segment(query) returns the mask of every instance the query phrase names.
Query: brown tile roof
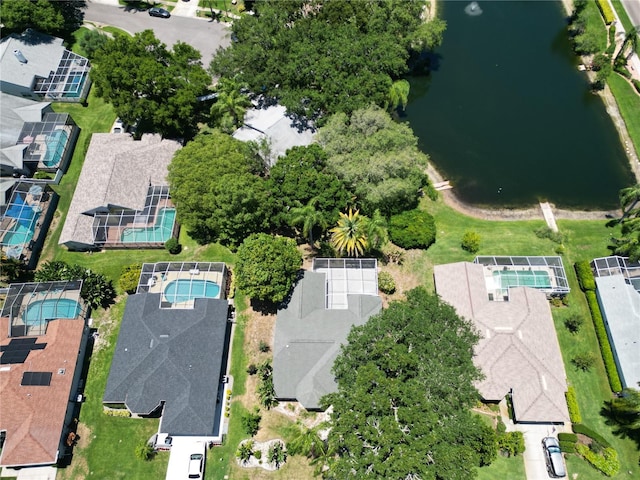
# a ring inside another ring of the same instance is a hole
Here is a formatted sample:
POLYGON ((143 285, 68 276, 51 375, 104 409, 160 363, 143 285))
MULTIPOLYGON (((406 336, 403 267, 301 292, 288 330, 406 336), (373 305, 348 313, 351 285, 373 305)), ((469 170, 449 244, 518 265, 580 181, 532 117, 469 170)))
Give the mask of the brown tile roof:
POLYGON ((93 245, 92 214, 101 207, 115 206, 137 210, 143 210, 149 185, 162 186, 167 185, 166 177, 169 165, 175 153, 181 146, 178 142, 161 138, 157 135, 144 135, 141 140, 135 140, 128 134, 106 134, 93 134, 60 238, 59 244, 76 241, 88 245, 93 245))
POLYGON ((433 267, 436 290, 443 300, 452 305, 460 315, 473 321, 481 336, 479 343, 476 347, 474 361, 487 377, 476 385, 485 400, 496 401, 501 399, 512 389, 514 408, 517 420, 523 422, 565 422, 569 420, 564 394, 566 390, 566 375, 549 305, 544 293, 528 288, 510 288, 509 301, 489 301, 482 265, 460 262, 433 267))
MULTIPOLYGON (((2 365, 0 372, 0 430, 6 431, 6 439, 0 460, 0 465, 9 466, 52 464, 57 461, 61 438, 65 432, 65 416, 70 403, 72 383, 77 364, 83 333, 84 319, 64 319, 49 322, 46 334, 37 337, 37 343, 47 343, 43 350, 32 350, 24 364, 2 365), (53 372, 50 386, 20 386, 24 371, 53 372), (58 369, 65 369, 65 374, 59 374, 58 369)), ((12 339, 7 336, 9 329, 9 318, 3 316, 0 320, 0 345, 8 345, 12 339)))

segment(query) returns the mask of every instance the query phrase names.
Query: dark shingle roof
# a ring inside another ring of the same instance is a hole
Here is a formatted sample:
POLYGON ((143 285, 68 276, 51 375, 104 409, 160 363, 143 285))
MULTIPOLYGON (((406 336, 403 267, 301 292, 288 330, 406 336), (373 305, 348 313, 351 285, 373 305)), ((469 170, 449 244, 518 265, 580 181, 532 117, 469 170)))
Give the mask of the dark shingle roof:
POLYGON ((127 303, 103 400, 106 403, 125 403, 132 413, 147 414, 154 410, 161 402, 165 402, 161 427, 161 432, 175 435, 213 435, 216 401, 221 377, 227 325, 228 303, 222 299, 196 299, 194 309, 159 309, 160 294, 138 294, 129 296, 127 303))

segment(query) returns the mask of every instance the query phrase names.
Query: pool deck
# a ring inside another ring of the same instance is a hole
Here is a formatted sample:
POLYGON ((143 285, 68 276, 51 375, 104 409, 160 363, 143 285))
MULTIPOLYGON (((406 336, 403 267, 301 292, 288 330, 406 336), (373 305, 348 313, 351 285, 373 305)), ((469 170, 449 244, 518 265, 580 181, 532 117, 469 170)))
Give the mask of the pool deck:
MULTIPOLYGON (((149 285, 149 293, 163 293, 166 284, 179 279, 188 280, 203 280, 215 282, 220 286, 220 294, 218 298, 224 298, 224 291, 223 293, 224 282, 223 273, 221 272, 210 271, 206 272, 198 270, 196 270, 189 272, 168 272, 161 278, 151 279, 149 285)), ((172 308, 185 308, 193 305, 193 300, 188 300, 190 301, 172 304, 172 308)), ((166 301, 163 296, 163 301, 166 301)))

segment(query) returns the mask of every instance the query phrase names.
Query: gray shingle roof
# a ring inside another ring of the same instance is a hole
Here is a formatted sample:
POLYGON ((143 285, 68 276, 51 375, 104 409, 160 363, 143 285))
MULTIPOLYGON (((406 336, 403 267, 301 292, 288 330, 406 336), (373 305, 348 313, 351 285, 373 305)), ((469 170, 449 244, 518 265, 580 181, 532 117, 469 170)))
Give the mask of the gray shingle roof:
POLYGON ((165 403, 160 431, 173 435, 191 435, 210 436, 214 434, 216 402, 221 378, 227 325, 228 302, 223 299, 196 299, 194 309, 159 309, 160 294, 138 294, 129 296, 125 310, 103 400, 106 403, 124 403, 132 413, 148 414, 164 401, 165 403))
POLYGON ((632 285, 628 284, 622 274, 616 274, 609 276, 596 277, 597 293, 605 318, 609 333, 612 348, 615 355, 623 387, 637 388, 640 378, 640 295, 632 285))
POLYGON ((278 312, 276 324, 274 347, 274 385, 277 397, 281 399, 297 399, 307 410, 320 408, 319 401, 323 395, 336 391, 337 385, 331 371, 334 362, 353 325, 363 325, 368 318, 381 310, 381 298, 373 295, 348 295, 349 308, 342 310, 325 310, 326 273, 307 272, 295 288, 287 308, 278 312))
POLYGON ((169 165, 175 152, 182 147, 178 142, 161 138, 156 135, 144 135, 141 140, 135 140, 128 134, 93 134, 60 238, 59 243, 76 242, 91 246, 94 240, 92 228, 93 220, 92 214, 98 209, 113 206, 137 210, 143 210, 149 185, 161 186, 167 185, 166 177, 169 165))
POLYGON ((48 78, 51 73, 56 71, 65 49, 61 38, 54 37, 31 30, 28 30, 20 34, 11 34, 0 41, 0 77, 2 82, 32 88, 34 77, 48 78), (13 51, 18 50, 27 58, 27 63, 20 62, 13 51))
POLYGON ((487 377, 477 385, 484 400, 500 401, 511 389, 516 419, 522 422, 565 422, 569 420, 564 394, 566 390, 566 375, 549 305, 544 293, 526 287, 510 289, 509 301, 489 301, 483 273, 483 266, 466 262, 434 266, 434 274, 436 290, 443 300, 452 305, 460 316, 473 321, 482 338, 476 347, 474 361, 487 377))

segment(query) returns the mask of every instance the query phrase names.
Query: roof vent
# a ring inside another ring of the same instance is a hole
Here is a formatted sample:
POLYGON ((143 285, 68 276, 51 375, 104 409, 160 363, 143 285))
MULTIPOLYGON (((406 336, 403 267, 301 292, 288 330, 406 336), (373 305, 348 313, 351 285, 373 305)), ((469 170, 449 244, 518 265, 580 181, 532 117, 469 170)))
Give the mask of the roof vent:
POLYGON ((58 374, 60 375, 64 375, 66 371, 66 369, 64 368, 59 368, 58 370, 58 374))
POLYGON ((26 58, 22 52, 18 49, 15 49, 13 52, 15 56, 21 63, 25 64, 28 62, 26 58))

